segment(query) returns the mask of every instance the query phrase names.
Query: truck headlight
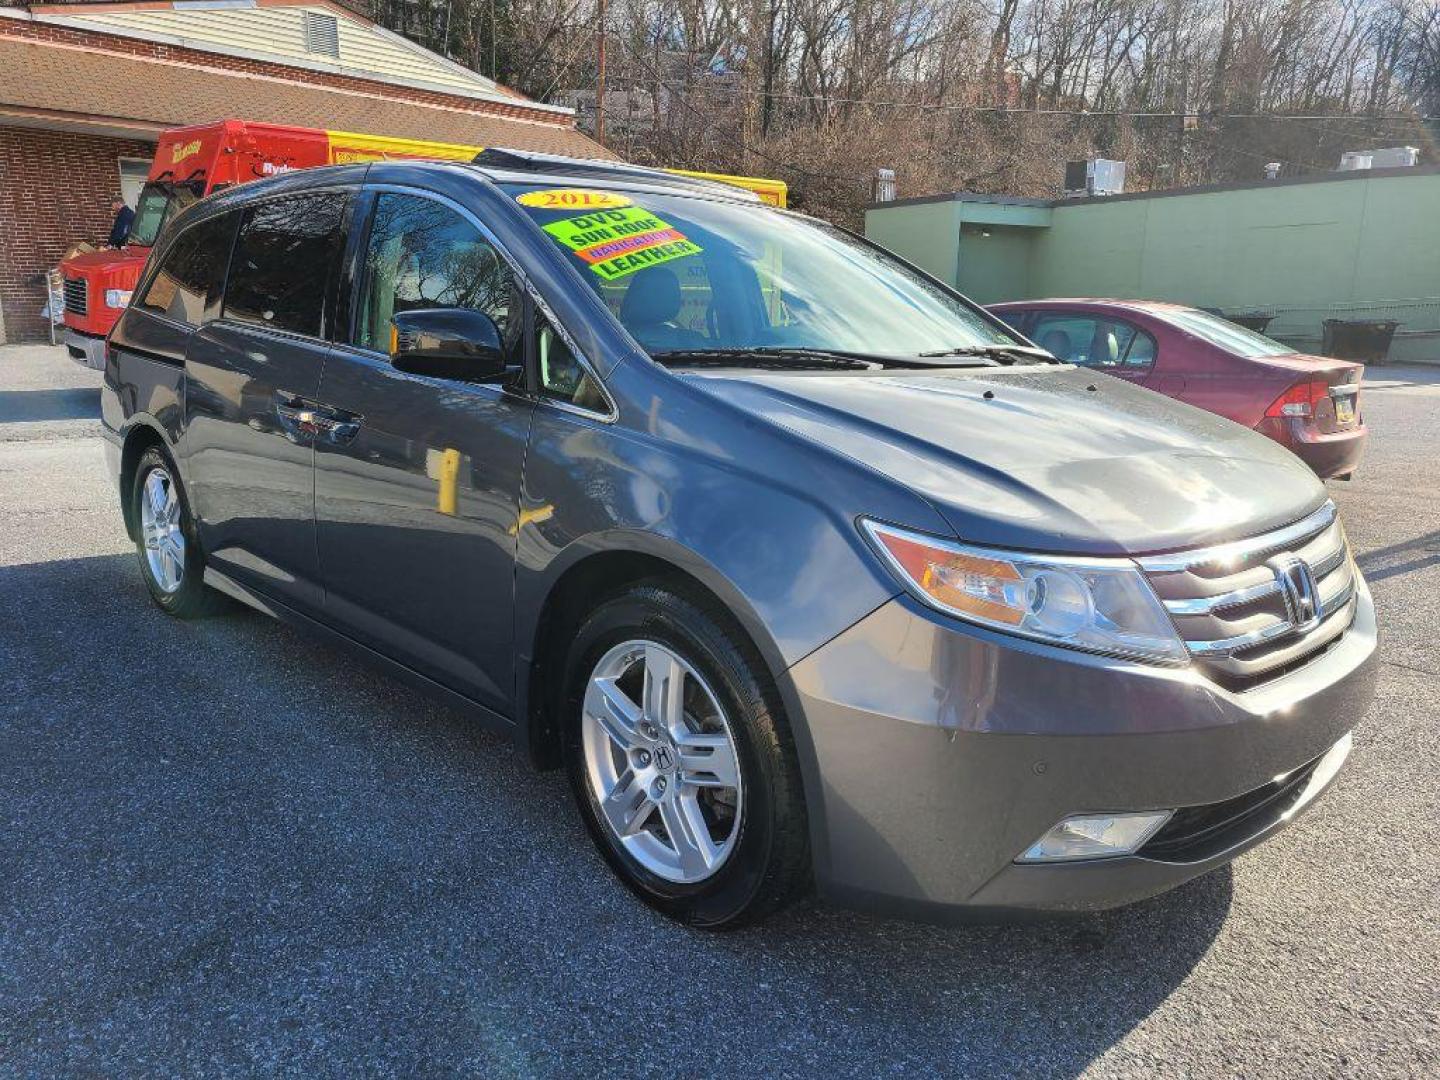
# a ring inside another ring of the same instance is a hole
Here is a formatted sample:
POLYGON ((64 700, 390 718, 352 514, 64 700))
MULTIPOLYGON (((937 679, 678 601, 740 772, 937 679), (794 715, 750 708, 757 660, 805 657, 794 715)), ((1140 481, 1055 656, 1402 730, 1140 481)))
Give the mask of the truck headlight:
POLYGON ((134 290, 107 289, 104 294, 105 306, 114 309, 120 309, 129 306, 134 290))
POLYGON ((867 520, 863 527, 907 589, 926 604, 964 620, 1007 633, 1099 654, 1171 664, 1185 663, 1189 657, 1167 613, 1137 566, 1128 559, 1073 558, 977 548, 867 520))

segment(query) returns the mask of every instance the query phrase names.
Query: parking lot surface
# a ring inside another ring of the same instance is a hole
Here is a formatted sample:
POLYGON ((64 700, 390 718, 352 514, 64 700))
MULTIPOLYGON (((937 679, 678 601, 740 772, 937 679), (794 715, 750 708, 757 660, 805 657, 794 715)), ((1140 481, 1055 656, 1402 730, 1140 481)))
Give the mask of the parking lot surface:
POLYGON ((345 656, 245 609, 187 625, 164 617, 146 597, 103 466, 96 425, 99 378, 45 346, 0 348, 0 1074, 103 1075, 711 1076, 1440 1075, 1440 369, 1375 368, 1361 399, 1373 440, 1355 481, 1330 485, 1378 602, 1386 656, 1377 702, 1358 729, 1352 760, 1318 808, 1271 843, 1165 897, 1100 917, 1019 926, 940 928, 808 906, 756 928, 719 936, 683 930, 645 909, 612 879, 586 838, 559 774, 536 775, 504 741, 345 656))

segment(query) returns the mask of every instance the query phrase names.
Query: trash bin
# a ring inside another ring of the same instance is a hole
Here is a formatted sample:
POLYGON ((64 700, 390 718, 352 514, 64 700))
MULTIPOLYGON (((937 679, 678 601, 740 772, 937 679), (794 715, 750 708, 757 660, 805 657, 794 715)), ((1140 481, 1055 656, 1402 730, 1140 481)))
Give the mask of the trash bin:
POLYGON ((1400 323, 1392 320, 1356 320, 1326 319, 1323 323, 1322 354, 1330 357, 1378 364, 1383 363, 1387 356, 1393 336, 1400 323))
POLYGON ((1275 315, 1256 312, 1246 313, 1226 314, 1224 318, 1246 329, 1263 334, 1274 319, 1275 315))

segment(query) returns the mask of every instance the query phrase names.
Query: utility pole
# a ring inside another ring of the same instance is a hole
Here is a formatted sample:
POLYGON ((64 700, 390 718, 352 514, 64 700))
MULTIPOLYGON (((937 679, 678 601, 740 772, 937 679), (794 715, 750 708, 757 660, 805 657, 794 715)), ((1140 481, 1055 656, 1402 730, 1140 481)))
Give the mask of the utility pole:
POLYGON ((596 141, 603 147, 605 142, 604 121, 604 105, 606 74, 606 35, 605 31, 606 9, 606 0, 598 0, 597 20, 598 24, 596 97, 596 141))

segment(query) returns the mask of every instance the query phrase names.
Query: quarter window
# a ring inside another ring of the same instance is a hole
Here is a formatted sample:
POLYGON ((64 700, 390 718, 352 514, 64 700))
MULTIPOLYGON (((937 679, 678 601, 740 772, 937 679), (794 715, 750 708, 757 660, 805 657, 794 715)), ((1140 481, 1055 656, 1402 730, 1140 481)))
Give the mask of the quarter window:
POLYGON ((1098 316, 1064 313, 1040 312, 1029 335, 1031 339, 1061 360, 1081 366, 1098 368, 1123 373, 1144 373, 1153 366, 1155 358, 1155 341, 1149 334, 1126 321, 1098 316))
POLYGON ((204 322, 207 306, 218 298, 235 231, 237 214, 232 212, 205 220, 186 229, 169 248, 162 263, 149 284, 139 306, 193 326, 204 322))
POLYGON ((593 377, 575 356, 564 339, 537 313, 537 333, 536 350, 538 362, 540 390, 543 396, 599 413, 607 413, 608 405, 593 377))
POLYGON ((324 336, 324 300, 341 248, 347 196, 330 192, 284 197, 256 204, 245 211, 226 288, 224 316, 237 321, 314 337, 324 336))
POLYGON ((508 264, 470 221, 444 204, 423 197, 383 192, 377 197, 364 262, 354 344, 384 352, 389 350, 392 315, 401 311, 440 308, 468 308, 486 313, 495 321, 511 355, 517 356, 523 321, 520 292, 508 264))

